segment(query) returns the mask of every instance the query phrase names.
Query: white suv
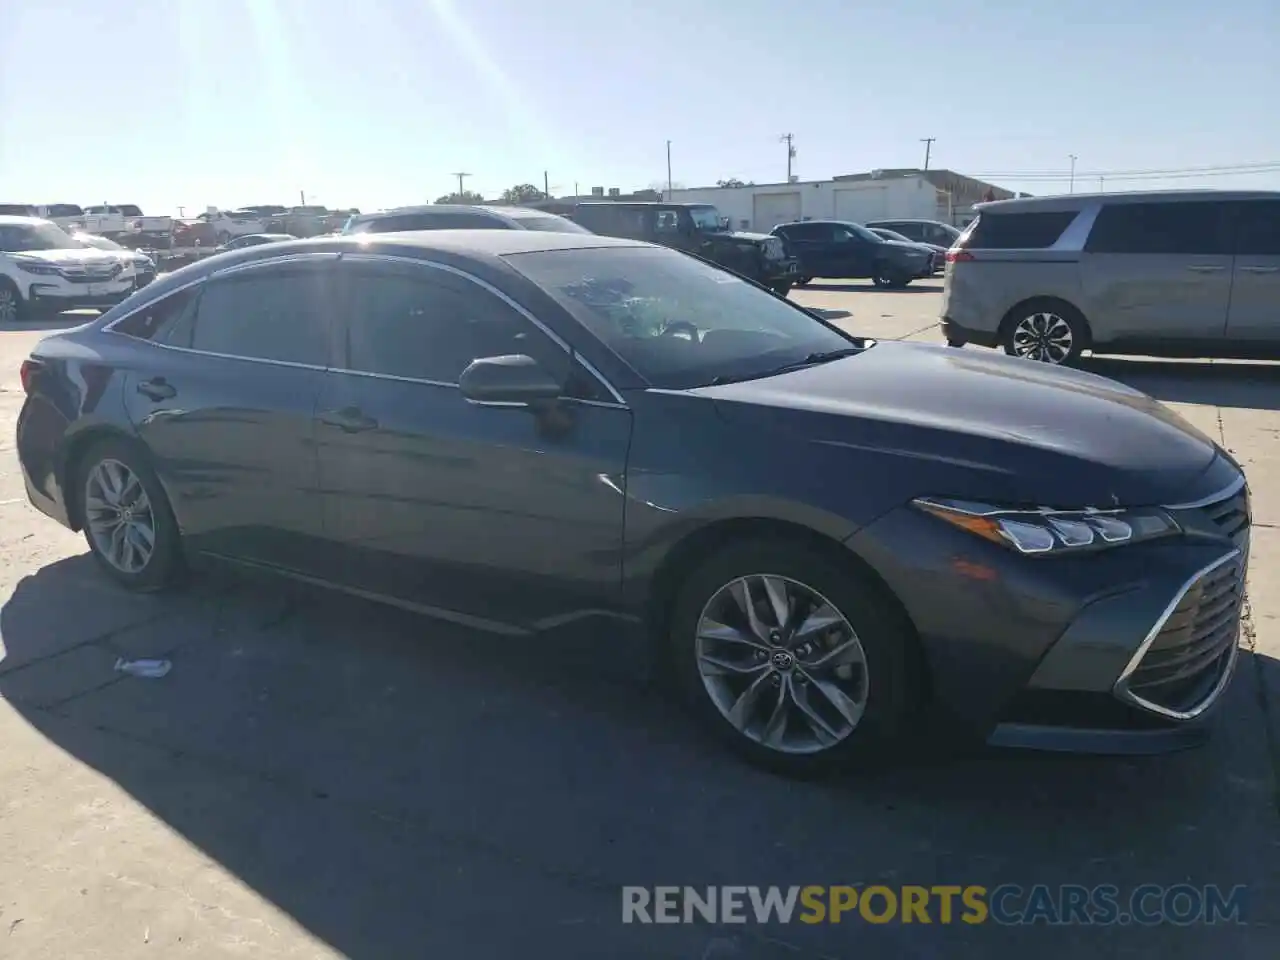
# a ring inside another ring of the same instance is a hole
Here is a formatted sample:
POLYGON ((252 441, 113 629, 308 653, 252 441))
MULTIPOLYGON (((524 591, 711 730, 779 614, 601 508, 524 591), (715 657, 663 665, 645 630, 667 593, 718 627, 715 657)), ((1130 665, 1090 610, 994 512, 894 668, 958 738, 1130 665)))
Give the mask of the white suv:
POLYGON ((87 247, 50 221, 32 217, 0 216, 0 324, 11 323, 47 312, 52 313, 83 307, 109 307, 126 298, 134 290, 134 277, 117 254, 87 247))

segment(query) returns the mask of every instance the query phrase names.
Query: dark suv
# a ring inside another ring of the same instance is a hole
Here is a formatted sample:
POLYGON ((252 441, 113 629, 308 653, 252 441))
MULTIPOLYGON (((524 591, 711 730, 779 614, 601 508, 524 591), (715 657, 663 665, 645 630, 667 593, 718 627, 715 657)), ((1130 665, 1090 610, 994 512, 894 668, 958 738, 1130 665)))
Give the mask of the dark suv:
POLYGON ((596 234, 652 242, 697 255, 785 296, 796 283, 799 268, 780 238, 763 234, 731 231, 727 222, 713 205, 652 202, 589 202, 576 205, 572 220, 596 234))
POLYGON ((783 238, 799 260, 800 284, 807 283, 815 277, 847 279, 872 279, 876 286, 898 289, 905 287, 913 280, 929 272, 931 253, 920 245, 886 240, 861 225, 842 221, 802 221, 777 225, 772 233, 783 238))

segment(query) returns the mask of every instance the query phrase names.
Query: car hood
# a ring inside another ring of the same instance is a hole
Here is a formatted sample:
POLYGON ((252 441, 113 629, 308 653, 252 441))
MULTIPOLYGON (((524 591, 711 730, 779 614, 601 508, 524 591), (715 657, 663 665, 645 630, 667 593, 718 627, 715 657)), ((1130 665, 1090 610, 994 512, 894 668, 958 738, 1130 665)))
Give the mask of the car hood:
POLYGON ((852 357, 772 377, 691 391, 714 399, 724 418, 754 431, 773 429, 810 443, 852 448, 883 456, 906 458, 918 466, 907 474, 915 486, 903 496, 938 495, 1063 507, 1150 505, 1185 501, 1209 492, 1198 489, 1220 452, 1213 441, 1166 407, 1141 392, 1099 376, 986 352, 883 341, 852 357))
POLYGON ((65 249, 28 251, 18 252, 11 255, 14 259, 56 264, 91 264, 114 263, 118 258, 118 252, 99 250, 95 248, 76 247, 65 249))

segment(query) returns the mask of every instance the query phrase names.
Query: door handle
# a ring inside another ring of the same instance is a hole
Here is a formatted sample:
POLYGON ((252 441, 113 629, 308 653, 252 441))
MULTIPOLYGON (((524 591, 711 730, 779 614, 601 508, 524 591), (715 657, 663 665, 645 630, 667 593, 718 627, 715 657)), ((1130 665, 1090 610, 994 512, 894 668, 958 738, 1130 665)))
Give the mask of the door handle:
POLYGON ((1203 273, 1211 273, 1220 272, 1225 269, 1223 266, 1215 265, 1191 265, 1187 267, 1187 269, 1194 272, 1203 273))
POLYGON ((162 377, 156 377, 139 383, 136 388, 138 393, 145 396, 154 401, 158 401, 173 398, 178 391, 162 377))
POLYGON ((378 428, 378 421, 365 415, 358 408, 349 407, 339 410, 325 411, 319 415, 320 422, 335 427, 349 433, 353 433, 371 430, 378 428))
POLYGON ((1250 273, 1261 274, 1266 274, 1280 272, 1280 267, 1270 266, 1245 265, 1238 268, 1242 271, 1250 273))

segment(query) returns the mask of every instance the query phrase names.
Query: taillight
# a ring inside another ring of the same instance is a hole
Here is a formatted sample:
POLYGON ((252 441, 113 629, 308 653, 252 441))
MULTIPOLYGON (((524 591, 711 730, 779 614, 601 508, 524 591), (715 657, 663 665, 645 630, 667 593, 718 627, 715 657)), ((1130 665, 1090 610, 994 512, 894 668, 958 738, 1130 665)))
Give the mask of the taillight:
POLYGON ((972 253, 962 249, 949 249, 946 253, 945 258, 947 263, 963 262, 972 261, 974 258, 972 253))
POLYGON ((43 368, 43 363, 33 358, 28 358, 22 362, 20 369, 20 378, 22 387, 25 393, 29 395, 35 375, 43 368))

